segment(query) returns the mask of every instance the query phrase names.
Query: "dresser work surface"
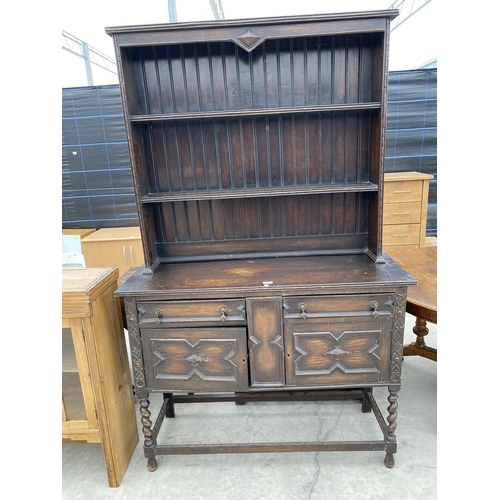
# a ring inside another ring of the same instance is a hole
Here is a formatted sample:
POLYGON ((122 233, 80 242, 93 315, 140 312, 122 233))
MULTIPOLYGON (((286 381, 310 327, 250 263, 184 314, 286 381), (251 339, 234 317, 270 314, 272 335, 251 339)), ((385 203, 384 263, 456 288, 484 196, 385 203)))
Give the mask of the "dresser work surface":
MULTIPOLYGON (((386 465, 392 467, 395 441, 388 426, 383 442, 288 443, 205 446, 159 446, 155 440, 164 417, 174 417, 174 403, 222 401, 234 400, 239 405, 251 400, 281 399, 293 391, 298 399, 359 399, 365 412, 371 411, 374 402, 370 394, 373 387, 389 386, 389 423, 395 423, 398 390, 400 386, 406 294, 406 287, 416 282, 386 255, 386 264, 376 264, 365 255, 347 256, 297 257, 161 265, 154 274, 144 274, 142 267, 119 288, 118 294, 124 298, 134 370, 136 393, 141 400, 141 413, 146 437, 145 452, 151 470, 156 469, 156 454, 190 453, 273 452, 321 449, 330 450, 387 450, 386 465), (164 392, 165 402, 154 429, 150 418, 148 397, 150 392, 164 392)), ((381 415, 377 407, 374 414, 380 421, 381 415)))

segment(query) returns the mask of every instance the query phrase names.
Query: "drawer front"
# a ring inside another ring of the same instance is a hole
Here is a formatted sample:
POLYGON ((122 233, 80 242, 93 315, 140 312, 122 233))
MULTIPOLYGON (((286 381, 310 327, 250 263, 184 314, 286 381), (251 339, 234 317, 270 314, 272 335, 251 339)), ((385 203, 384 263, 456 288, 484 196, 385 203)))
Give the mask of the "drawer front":
POLYGON ((245 300, 241 299, 226 300, 184 301, 141 302, 137 305, 138 310, 139 326, 156 327, 197 326, 217 326, 246 325, 245 300))
POLYGON ((177 390, 184 391, 243 391, 248 389, 248 382, 246 328, 178 329, 142 329, 141 333, 146 371, 146 382, 148 389, 171 391, 177 390))
POLYGON ((335 321, 323 322, 296 322, 285 325, 285 339, 286 353, 285 358, 287 386, 328 386, 333 384, 352 385, 383 382, 389 380, 391 319, 383 316, 377 319, 335 321))
POLYGON ((394 203, 384 204, 383 211, 383 224, 401 224, 420 223, 421 213, 421 202, 411 202, 409 203, 394 203))
POLYGON ((384 203, 408 202, 417 201, 421 201, 423 185, 422 181, 416 180, 418 181, 403 181, 389 182, 385 183, 384 192, 384 203))
POLYGON ((384 294, 372 294, 344 295, 332 296, 328 295, 322 296, 313 296, 291 297, 283 299, 283 311, 285 322, 292 321, 301 321, 318 318, 342 318, 347 316, 376 318, 380 316, 393 316, 394 296, 391 292, 384 294))
POLYGON ((420 231, 421 227, 420 224, 402 224, 398 225, 391 225, 383 226, 383 246, 394 245, 418 245, 420 240, 420 231))

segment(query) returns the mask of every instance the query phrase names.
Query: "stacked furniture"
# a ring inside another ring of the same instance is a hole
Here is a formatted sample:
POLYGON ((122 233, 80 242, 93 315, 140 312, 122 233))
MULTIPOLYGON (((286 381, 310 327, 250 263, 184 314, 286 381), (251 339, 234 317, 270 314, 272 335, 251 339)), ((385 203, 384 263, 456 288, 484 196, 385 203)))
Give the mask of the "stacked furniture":
POLYGON ((124 299, 137 394, 140 400, 145 455, 150 470, 156 470, 158 454, 349 450, 385 450, 385 465, 392 467, 397 446, 395 437, 398 392, 400 387, 406 291, 416 281, 382 252, 383 164, 384 158, 389 27, 396 10, 377 12, 107 28, 106 32, 114 38, 145 262, 116 292, 124 299), (156 440, 165 417, 174 417, 176 403, 223 401, 243 402, 271 400, 359 399, 363 413, 373 411, 382 431, 382 440, 354 442, 270 443, 203 445, 163 445, 156 440), (383 418, 372 393, 374 387, 389 388, 387 423, 383 418), (164 401, 154 426, 151 418, 149 393, 163 393, 164 401))
POLYGON ((383 221, 383 250, 389 253, 393 250, 401 250, 425 246, 429 189, 429 181, 433 179, 433 175, 417 172, 398 172, 396 173, 386 173, 384 177, 385 187, 383 221))

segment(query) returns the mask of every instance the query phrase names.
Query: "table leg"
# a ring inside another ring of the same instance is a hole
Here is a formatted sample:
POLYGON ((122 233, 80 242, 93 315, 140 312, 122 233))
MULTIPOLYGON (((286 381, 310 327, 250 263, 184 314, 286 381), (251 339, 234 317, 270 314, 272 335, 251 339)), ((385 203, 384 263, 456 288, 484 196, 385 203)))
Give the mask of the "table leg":
POLYGON ((437 362, 437 349, 427 346, 425 342, 425 337, 429 332, 429 331, 426 325, 427 324, 426 320, 420 317, 416 317, 416 322, 413 331, 417 337, 416 341, 404 346, 403 351, 403 356, 409 356, 418 355, 437 362))

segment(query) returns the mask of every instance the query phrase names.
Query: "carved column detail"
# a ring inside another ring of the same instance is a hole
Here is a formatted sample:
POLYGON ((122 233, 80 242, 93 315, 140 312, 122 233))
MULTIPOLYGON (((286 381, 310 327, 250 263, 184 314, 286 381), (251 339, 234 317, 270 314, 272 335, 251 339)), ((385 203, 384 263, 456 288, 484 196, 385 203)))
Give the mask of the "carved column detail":
POLYGON ((156 470, 157 466, 157 462, 155 457, 155 453, 154 449, 155 445, 155 440, 153 437, 152 422, 150 418, 151 417, 151 413, 149 409, 150 403, 149 399, 140 399, 140 410, 141 418, 142 430, 144 437, 144 447, 145 457, 148 458, 148 462, 147 466, 148 470, 152 471, 156 470))
POLYGON ((387 419, 388 422, 386 438, 386 443, 390 443, 386 447, 386 455, 384 461, 385 465, 389 468, 393 468, 395 463, 394 458, 394 454, 396 451, 396 438, 395 431, 397 427, 397 423, 396 422, 397 418, 398 398, 398 392, 390 390, 390 393, 388 397, 389 405, 387 409, 389 413, 387 419))
POLYGON ((387 440, 395 442, 396 439, 395 431, 397 427, 396 419, 397 421, 398 397, 398 392, 390 392, 388 397, 389 405, 387 409, 389 413, 387 418, 388 424, 387 430, 388 432, 387 436, 387 440))
POLYGON ((145 391, 146 386, 143 361, 141 345, 141 341, 139 333, 137 311, 135 298, 125 297, 124 301, 128 332, 129 336, 130 349, 134 374, 135 390, 138 397, 142 397, 148 395, 145 391))
POLYGON ((390 380, 395 383, 399 383, 401 379, 401 373, 403 353, 404 331, 406 308, 406 288, 401 287, 396 290, 395 297, 395 305, 393 325, 391 363, 390 380))

